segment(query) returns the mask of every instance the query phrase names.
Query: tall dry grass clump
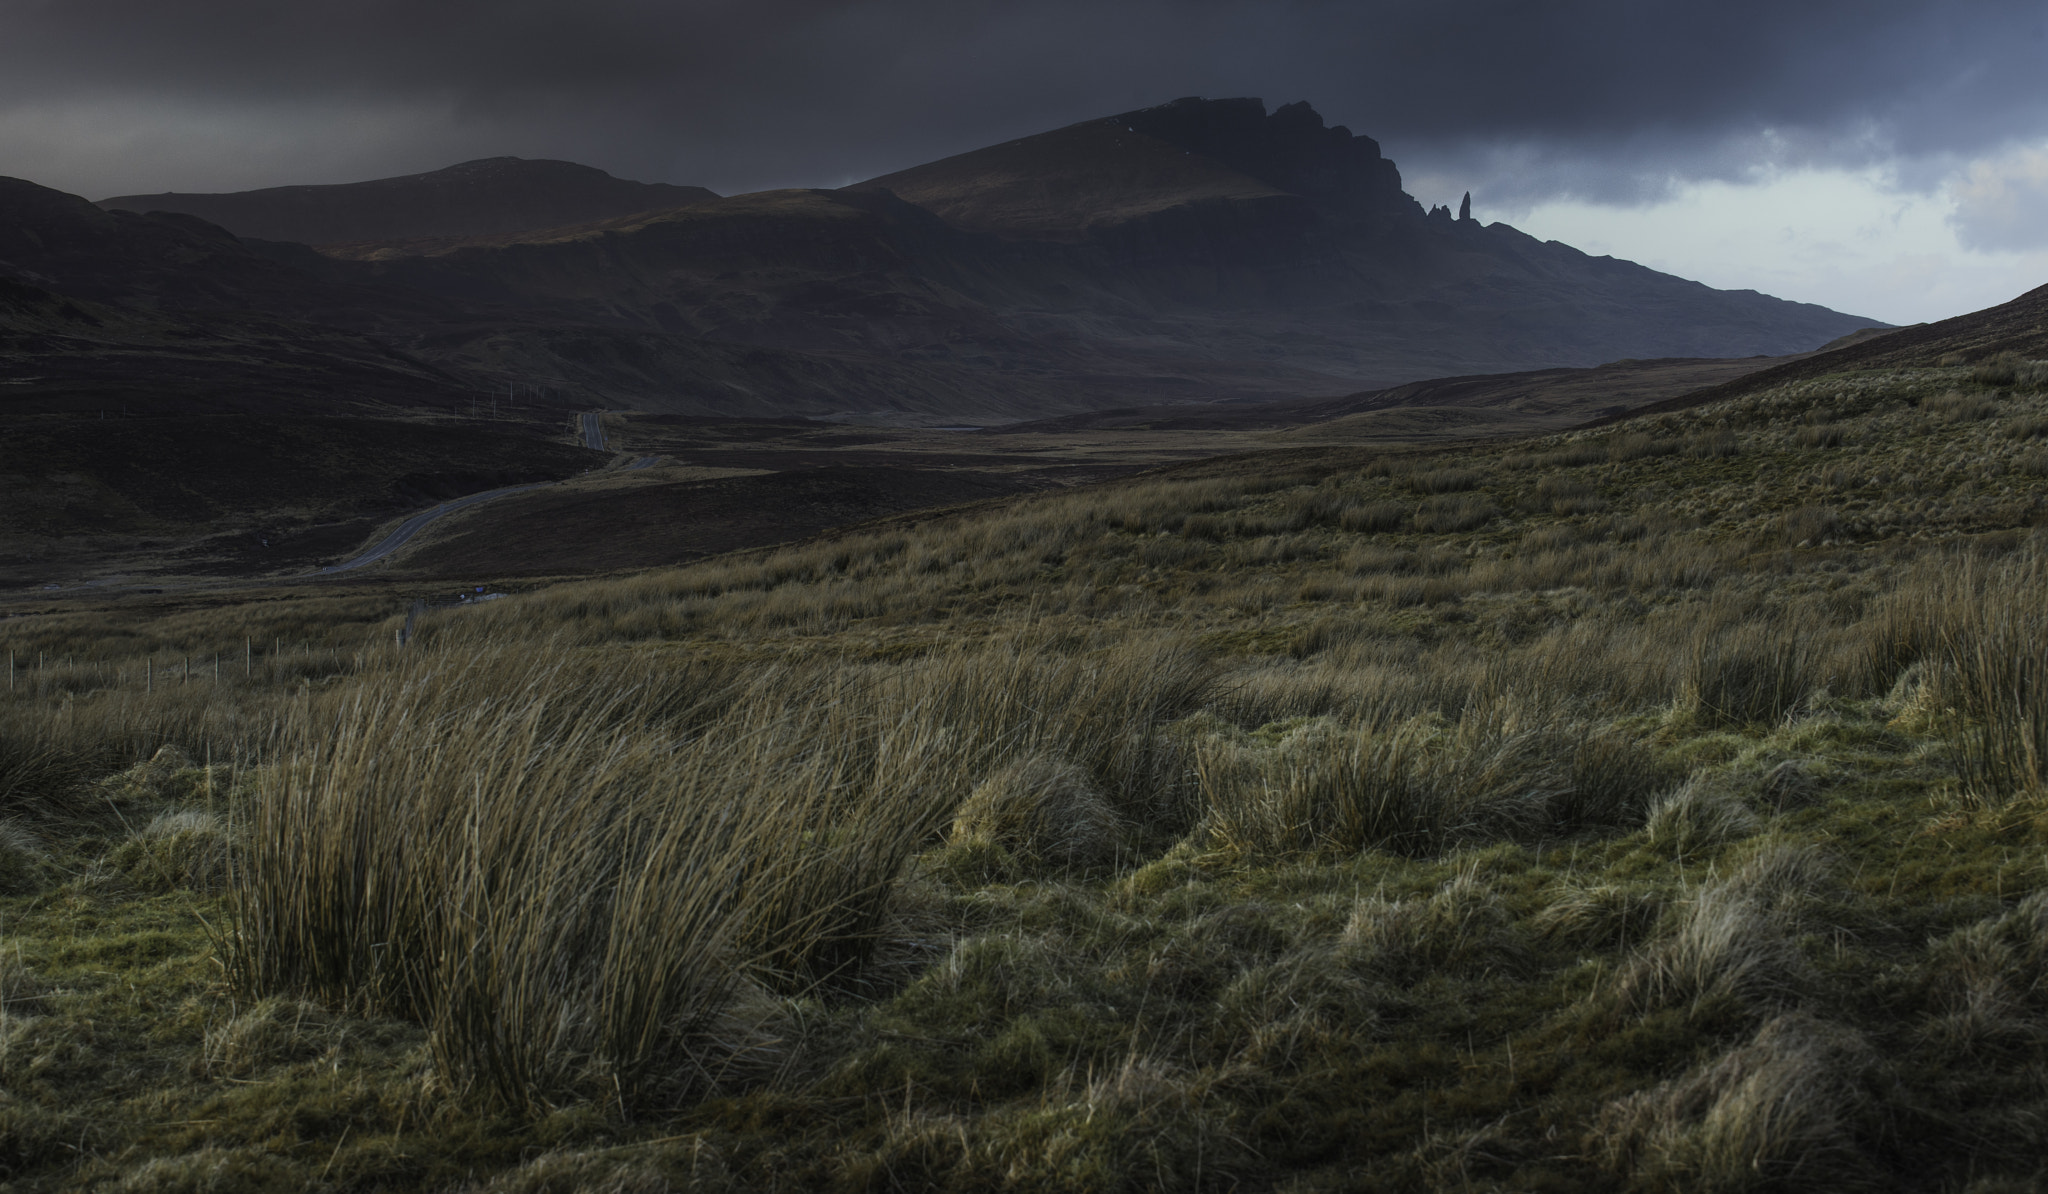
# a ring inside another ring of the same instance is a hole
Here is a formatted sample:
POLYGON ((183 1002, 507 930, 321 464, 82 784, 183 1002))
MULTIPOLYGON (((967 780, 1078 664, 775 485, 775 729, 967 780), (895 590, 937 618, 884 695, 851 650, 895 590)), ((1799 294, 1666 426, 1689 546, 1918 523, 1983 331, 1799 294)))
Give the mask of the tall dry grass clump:
POLYGON ((1630 1175, 1646 1187, 1722 1191, 1869 1188, 1888 1187, 1863 1145, 1876 1128, 1882 1108, 1876 1089, 1877 1053, 1859 1032, 1800 1012, 1773 1017, 1746 1043, 1668 1083, 1612 1103, 1594 1126, 1590 1141, 1609 1166, 1630 1175))
POLYGON ((1622 1008, 1638 1012, 1728 998, 1752 1009, 1788 1001, 1811 978, 1811 968, 1797 945, 1797 933, 1815 898, 1829 883, 1828 861, 1808 848, 1768 843, 1727 879, 1701 886, 1678 911, 1667 932, 1635 953, 1618 974, 1615 991, 1622 1008))
POLYGON ((1522 710, 1475 709, 1453 722, 1436 713, 1350 726, 1327 721, 1307 724, 1270 749, 1214 738, 1202 743, 1197 759, 1207 835, 1215 844, 1249 857, 1344 857, 1368 848, 1415 854, 1439 851, 1462 842, 1534 836, 1617 819, 1617 810, 1641 799, 1637 787, 1651 771, 1648 761, 1581 722, 1536 715, 1522 710))
POLYGON ((932 765, 942 769, 947 787, 961 797, 1013 764, 1035 756, 1062 759, 1076 765, 1101 792, 1115 815, 1129 822, 1171 829, 1192 813, 1185 782, 1187 762, 1166 726, 1200 707, 1213 693, 1218 674, 1211 660, 1184 637, 1170 633, 1130 635, 1117 640, 1063 639, 1052 631, 1027 628, 983 644, 965 647, 887 673, 875 694, 888 708, 917 708, 920 721, 936 741, 932 765))
POLYGON ((1942 604, 1948 616, 1934 647, 1936 698, 1948 711, 1954 745, 1953 758, 1965 788, 1983 799, 1998 801, 2042 786, 2048 766, 2048 607, 2043 600, 2048 567, 2039 553, 1997 564, 1964 568, 1949 583, 1942 604))
POLYGON ((2007 351, 1995 355, 1972 370, 1971 379, 1980 384, 2010 386, 2018 390, 2037 390, 2048 389, 2048 361, 2030 361, 2015 352, 2007 351))
POLYGON ((1702 612, 1681 661, 1680 705, 1711 724, 1739 725, 1775 722, 1793 711, 1810 692, 1826 683, 1829 676, 1815 628, 1775 611, 1744 611, 1737 605, 1715 600, 1702 612))
POLYGON ((235 868, 230 969, 250 991, 298 990, 426 1023, 444 1074, 528 1111, 579 1096, 665 1106, 700 1093, 762 1043, 722 1018, 737 984, 843 962, 872 930, 898 868, 943 812, 925 774, 925 732, 914 719, 858 712, 846 687, 693 694, 688 674, 667 687, 617 685, 616 678, 546 653, 433 658, 299 713, 296 754, 279 766, 274 789, 256 803, 235 868))
POLYGON ((1177 816, 1179 753, 1160 730, 1203 698, 1211 679, 1206 662, 1178 642, 1140 638, 1096 649, 1025 635, 893 665, 802 659, 743 674, 723 665, 626 666, 557 648, 471 653, 428 651, 323 699, 303 698, 271 790, 256 803, 235 868, 232 971, 251 992, 302 992, 426 1023, 445 1074, 529 1111, 572 1097, 666 1106, 698 1095, 765 1056, 760 1033, 727 1014, 731 992, 755 985, 794 991, 851 977, 881 937, 898 875, 973 792, 984 798, 961 813, 971 827, 1025 833, 1033 850, 1069 863, 1100 861, 1125 823, 1177 816))

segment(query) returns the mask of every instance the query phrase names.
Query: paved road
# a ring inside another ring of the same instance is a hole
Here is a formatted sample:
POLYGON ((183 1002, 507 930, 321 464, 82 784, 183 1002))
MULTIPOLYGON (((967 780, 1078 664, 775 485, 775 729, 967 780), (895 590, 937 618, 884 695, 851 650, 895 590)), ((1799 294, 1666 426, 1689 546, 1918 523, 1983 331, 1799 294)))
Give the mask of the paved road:
POLYGON ((407 519, 389 535, 363 554, 345 562, 318 570, 316 574, 333 574, 357 569, 389 556, 429 524, 455 511, 520 492, 543 487, 553 482, 539 482, 501 488, 453 499, 407 519))
POLYGON ((603 411, 586 413, 581 415, 583 431, 586 446, 594 450, 602 451, 607 450, 606 441, 601 422, 603 411))

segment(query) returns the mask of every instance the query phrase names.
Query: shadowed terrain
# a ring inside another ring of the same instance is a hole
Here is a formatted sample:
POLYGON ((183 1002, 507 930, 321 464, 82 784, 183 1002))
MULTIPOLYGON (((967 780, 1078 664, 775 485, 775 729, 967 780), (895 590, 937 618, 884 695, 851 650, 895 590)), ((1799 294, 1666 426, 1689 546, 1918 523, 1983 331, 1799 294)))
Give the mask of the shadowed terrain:
MULTIPOLYGON (((125 197, 97 207, 16 180, 0 199, 12 228, 0 234, 0 276, 56 294, 146 312, 152 327, 104 325, 99 351, 143 364, 193 356, 165 350, 165 321, 193 331, 214 366, 247 354, 258 384, 294 338, 331 358, 347 344, 390 356, 387 371, 457 390, 521 385, 571 406, 764 417, 794 414, 882 424, 990 423, 1163 402, 1324 398, 1425 379, 1643 359, 1780 355, 1808 351, 1871 321, 1748 292, 1722 291, 1417 205, 1373 140, 1325 124, 1308 105, 1191 99, 1070 126, 834 190, 789 190, 721 198, 699 189, 626 182, 570 163, 492 159, 405 178, 213 196, 125 197)), ((288 391, 431 403, 420 388, 309 357, 288 391)), ((22 335, 7 368, 48 388, 106 380, 63 343, 22 335)), ((181 400, 217 401, 216 386, 178 386, 181 400)))
POLYGON ((617 179, 597 169, 566 162, 500 157, 467 162, 428 173, 356 183, 281 187, 227 194, 165 194, 120 196, 98 201, 98 207, 141 213, 170 212, 197 217, 245 238, 318 244, 497 234, 597 221, 641 211, 677 207, 717 196, 704 188, 642 183, 617 179))
MULTIPOLYGON (((623 522, 622 554, 711 550, 722 528, 804 538, 643 571, 505 583, 395 567, 331 583, 13 595, 0 602, 0 898, 4 1181, 19 1189, 530 1193, 545 1191, 1084 1190, 2025 1190, 2041 1186, 2048 1006, 2048 613, 2048 362, 1997 348, 2035 297, 1897 345, 1881 335, 1734 381, 1742 392, 1601 425, 1487 442, 1301 442, 1312 428, 924 433, 640 412, 604 415, 607 441, 669 462, 593 473, 434 525, 443 549, 486 570, 527 530, 561 564, 604 565, 601 527, 623 522), (1177 435, 1268 447, 1168 464, 1177 435), (1118 451, 1150 472, 1059 486, 1059 471, 1107 467, 1118 451), (882 492, 951 505, 888 513, 882 492), (947 451, 995 459, 908 470, 947 451), (808 516, 871 521, 810 535, 808 516)), ((1558 407, 1706 366, 1649 362, 1637 378, 1454 378, 1422 412, 1465 411, 1459 395, 1558 407)))

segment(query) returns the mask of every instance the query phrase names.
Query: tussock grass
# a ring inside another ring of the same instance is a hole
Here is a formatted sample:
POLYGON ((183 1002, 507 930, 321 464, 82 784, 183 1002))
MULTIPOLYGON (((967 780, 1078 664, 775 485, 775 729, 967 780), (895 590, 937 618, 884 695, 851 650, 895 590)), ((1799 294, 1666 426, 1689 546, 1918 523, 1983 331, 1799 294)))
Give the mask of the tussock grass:
POLYGON ((1981 385, 2008 386, 2021 390, 2036 391, 2048 389, 2048 362, 2027 360, 2016 353, 2007 351, 1998 354, 1971 370, 1970 379, 1981 385))
POLYGON ((1672 441, 1660 439, 1641 432, 1627 432, 1615 436, 1609 441, 1608 456, 1611 461, 1621 463, 1650 458, 1669 456, 1680 450, 1680 445, 1672 441))
POLYGON ((1991 417, 1999 408, 1982 394, 1951 391, 1926 401, 1925 408, 1948 423, 1963 423, 1980 421, 1991 417))
POLYGON ((2035 414, 2009 420, 2004 425, 2004 432, 2008 437, 2018 440, 2024 440, 2048 437, 2048 416, 2035 414))
POLYGON ((1312 720, 1268 747, 1212 740, 1197 757, 1207 833, 1214 844, 1249 857, 1342 857, 1370 847, 1409 853, 1437 852, 1463 842, 1524 838, 1616 819, 1619 807, 1636 798, 1637 759, 1614 768, 1611 744, 1575 752, 1571 743, 1588 741, 1585 725, 1548 723, 1515 711, 1486 710, 1451 723, 1434 713, 1402 722, 1346 726, 1312 720))
POLYGON ((1340 517, 1339 525, 1343 530, 1362 533, 1396 531, 1406 527, 1413 515, 1413 508, 1406 503, 1385 501, 1366 503, 1346 509, 1340 517))
POLYGON ((1942 630, 1935 652, 1937 695, 1952 712, 1955 763, 1965 788, 1980 799, 1997 802, 2041 787, 2048 767, 2048 610, 2040 599, 2048 571, 2039 555, 1999 564, 1991 576, 1967 570, 1944 587, 1950 621, 1942 630))
POLYGON ((1533 488, 1530 503, 1533 508, 1559 515, 1597 513, 1607 508, 1607 503, 1599 496, 1597 487, 1589 478, 1568 474, 1553 474, 1539 479, 1533 488))
POLYGON ((951 833, 952 844, 970 850, 995 848, 1017 858, 1027 866, 1041 864, 1057 868, 1096 866, 1112 860, 1117 854, 1123 827, 1114 809, 1083 769, 1057 757, 1034 755, 1013 761, 974 789, 955 812, 951 833))
POLYGON ((1714 429, 1699 431, 1687 436, 1681 444, 1681 453, 1690 459, 1702 460, 1732 457, 1740 453, 1740 440, 1732 428, 1722 427, 1714 429))
POLYGON ((1800 847, 1769 845, 1728 878, 1702 886, 1679 909, 1668 931, 1636 952, 1617 979, 1615 990, 1623 1006, 1638 1011, 1685 1005, 1696 1007, 1725 998, 1750 1009, 1784 1005, 1812 980, 1811 969, 1794 940, 1808 899, 1827 879, 1826 865, 1814 852, 1800 847))
MULTIPOLYGON (((750 933, 762 948, 796 947, 804 929, 773 920, 790 855, 841 793, 812 791, 793 809, 792 826, 769 829, 764 809, 731 808, 716 790, 718 761, 701 752, 668 775, 652 749, 620 726, 645 712, 640 693, 613 693, 554 668, 501 659, 409 674, 395 693, 356 692, 326 725, 300 727, 310 742, 254 811, 237 889, 230 969, 245 990, 293 990, 427 1023, 441 1064, 455 1082, 481 1087, 520 1108, 609 1089, 630 1105, 676 1100, 726 1063, 716 1043, 698 1040, 724 1007, 738 976, 730 956, 750 933), (764 882, 740 893, 755 867, 764 882)), ((727 726, 755 734, 754 751, 774 751, 774 722, 727 726)), ((842 870, 838 851, 818 849, 823 869, 842 870)), ((798 764, 797 781, 827 778, 798 764)))
POLYGON ((1649 808, 1644 829, 1650 843, 1679 857, 1698 854, 1755 834, 1762 824, 1738 795, 1721 783, 1695 778, 1655 800, 1649 808))
POLYGON ((1498 512, 1490 501, 1469 496, 1430 498, 1419 504, 1414 515, 1414 527, 1422 533, 1453 533, 1473 530, 1492 520, 1498 512))
POLYGON ((721 669, 644 679, 638 687, 546 654, 424 655, 290 728, 304 743, 252 814, 230 966, 248 991, 292 990, 426 1023, 445 1073, 529 1110, 568 1098, 617 1097, 630 1107, 665 1106, 715 1090, 726 1071, 758 1062, 759 1042, 720 1039, 735 984, 758 981, 789 989, 851 976, 876 943, 897 874, 950 816, 963 835, 1062 864, 1098 862, 1115 851, 1118 812, 1173 817, 1176 757, 1156 727, 1203 691, 1203 668, 1188 652, 1133 643, 1102 658, 1038 653, 1023 639, 879 674, 859 667, 782 668, 740 682, 721 669))
POLYGON ((1463 468, 1437 468, 1433 469, 1421 469, 1404 474, 1407 485, 1420 494, 1444 494, 1467 491, 1478 487, 1485 478, 1483 474, 1475 470, 1463 468))
POLYGON ((1715 1191, 1815 1188, 1882 1188, 1889 1184, 1862 1144, 1880 1129, 1877 1051, 1856 1031, 1799 1012, 1773 1018, 1759 1029, 1753 1040, 1667 1084, 1612 1103, 1593 1132, 1594 1143, 1609 1165, 1642 1183, 1715 1191))
POLYGON ((1802 426, 1795 432, 1794 441, 1802 447, 1815 448, 1829 448, 1838 447, 1849 441, 1848 430, 1840 424, 1822 423, 1802 426))
POLYGON ((1782 617, 1745 618, 1726 607, 1709 606, 1693 635, 1684 659, 1680 701, 1690 712, 1714 724, 1737 725, 1772 722, 1781 719, 1829 677, 1812 644, 1782 617))

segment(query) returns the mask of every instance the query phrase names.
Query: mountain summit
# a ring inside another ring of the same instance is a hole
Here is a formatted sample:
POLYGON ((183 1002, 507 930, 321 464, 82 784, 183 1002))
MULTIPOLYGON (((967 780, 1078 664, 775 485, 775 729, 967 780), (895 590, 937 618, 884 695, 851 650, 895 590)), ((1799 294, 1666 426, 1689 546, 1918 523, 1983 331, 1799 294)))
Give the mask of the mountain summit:
POLYGON ((1189 98, 992 146, 855 184, 858 189, 887 190, 966 229, 1073 240, 1100 225, 1113 224, 1194 203, 1292 197, 1336 219, 1421 216, 1421 208, 1403 192, 1399 171, 1370 137, 1354 136, 1342 126, 1329 129, 1307 103, 1289 104, 1268 115, 1260 99, 1205 100, 1189 98))

